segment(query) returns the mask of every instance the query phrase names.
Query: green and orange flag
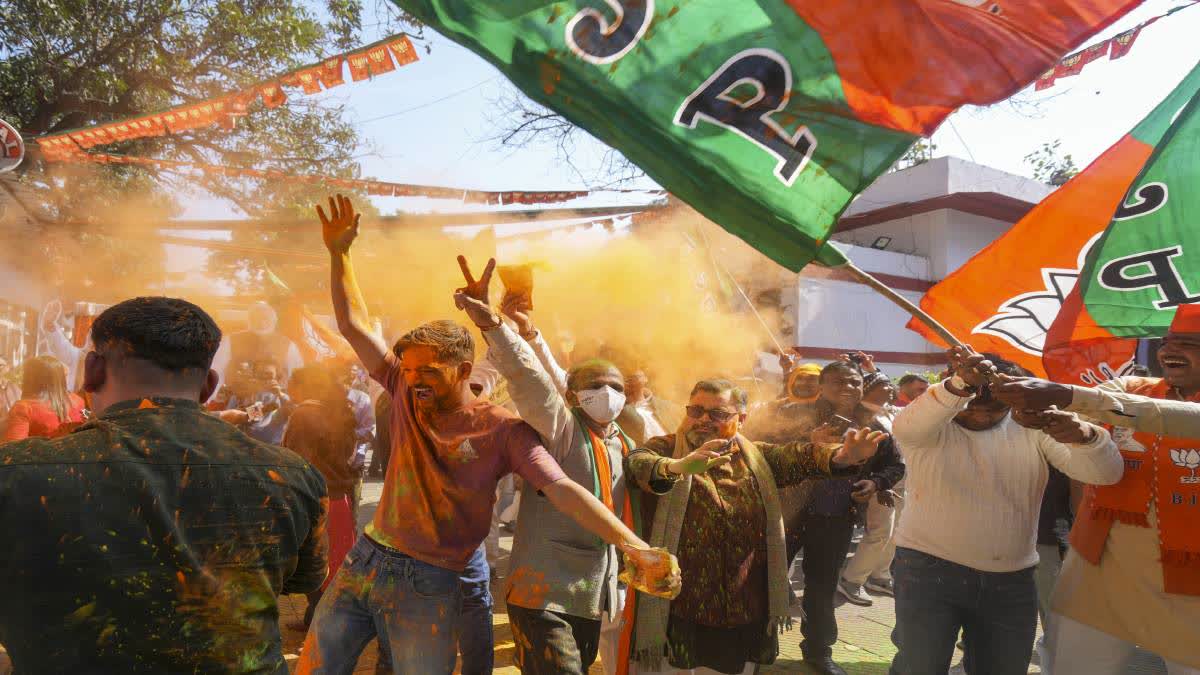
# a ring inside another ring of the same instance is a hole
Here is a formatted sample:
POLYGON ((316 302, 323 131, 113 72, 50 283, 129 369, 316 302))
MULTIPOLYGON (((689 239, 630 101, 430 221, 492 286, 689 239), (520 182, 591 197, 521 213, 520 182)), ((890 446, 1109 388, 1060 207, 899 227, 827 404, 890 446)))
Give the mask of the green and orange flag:
POLYGON ((837 266, 846 260, 826 239, 850 200, 891 165, 919 136, 928 135, 958 106, 998 102, 1025 86, 1079 43, 1140 3, 1128 0, 1048 0, 1040 2, 962 0, 393 0, 416 18, 488 59, 531 97, 584 128, 625 155, 669 191, 779 263, 796 272, 811 261, 837 266))
POLYGON ((1178 306, 1200 302, 1200 115, 1200 95, 1193 91, 1190 97, 1171 101, 1155 121, 1159 140, 1147 162, 1129 188, 1102 237, 1090 251, 1081 278, 1081 293, 1088 315, 1097 326, 1119 337, 1139 338, 1164 336, 1178 306))
POLYGON ((1200 301, 1200 237, 1195 226, 1200 207, 1200 198, 1195 189, 1200 173, 1200 63, 1184 80, 1130 135, 1143 161, 1126 169, 1131 178, 1105 221, 1106 227, 1086 252, 1078 282, 1047 335, 1044 363, 1049 376, 1063 381, 1088 383, 1108 374, 1101 365, 1118 363, 1135 350, 1137 338, 1164 336, 1178 306, 1200 301))
MULTIPOLYGON (((1150 114, 1073 179, 1048 196, 1012 228, 924 295, 920 305, 956 335, 976 348, 1016 361, 1037 374, 1072 383, 1093 385, 1123 373, 1133 362, 1137 334, 1098 326, 1094 316, 1111 317, 1111 301, 1085 308, 1079 289, 1087 288, 1107 262, 1172 245, 1163 237, 1175 237, 1174 233, 1138 229, 1148 238, 1122 237, 1121 250, 1105 231, 1112 223, 1123 224, 1134 211, 1152 219, 1161 209, 1152 212, 1149 207, 1157 203, 1159 178, 1138 178, 1181 137, 1171 129, 1200 93, 1200 69, 1198 65, 1150 114)), ((1129 261, 1122 274, 1130 287, 1150 281, 1143 276, 1155 271, 1154 262, 1129 261)), ((1127 291, 1153 303, 1155 289, 1148 286, 1127 291)), ((1200 289, 1200 266, 1193 266, 1190 288, 1200 289)), ((909 327, 936 341, 936 337, 923 325, 912 321, 909 327)), ((1144 316, 1118 314, 1145 330, 1144 316)), ((1165 257, 1157 263, 1163 269, 1178 258, 1165 257)), ((1193 144, 1191 171, 1195 171, 1196 148, 1193 144)), ((1167 281, 1169 293, 1176 294, 1177 287, 1167 281)), ((1159 325, 1170 323, 1169 311, 1159 325)), ((1169 157, 1181 157, 1171 150, 1169 157)))

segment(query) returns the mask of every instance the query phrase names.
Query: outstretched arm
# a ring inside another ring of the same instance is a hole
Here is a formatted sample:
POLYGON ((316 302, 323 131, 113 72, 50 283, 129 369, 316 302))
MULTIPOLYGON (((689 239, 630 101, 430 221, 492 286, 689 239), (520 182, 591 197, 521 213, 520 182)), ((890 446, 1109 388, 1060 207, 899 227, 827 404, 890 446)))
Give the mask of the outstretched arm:
POLYGON ((650 547, 635 534, 601 502, 590 492, 567 477, 543 487, 541 491, 556 509, 574 519, 580 526, 599 537, 607 543, 621 547, 626 546, 645 549, 650 547))
POLYGON ((331 297, 339 330, 349 343, 368 372, 375 373, 384 366, 387 347, 381 338, 371 331, 366 304, 357 282, 349 253, 350 248, 359 231, 359 214, 355 213, 350 200, 340 195, 329 199, 329 217, 318 205, 317 212, 322 224, 323 238, 331 259, 331 297))
POLYGON ((1156 399, 1126 392, 1125 388, 1130 379, 1122 378, 1108 381, 1094 388, 1065 385, 1034 378, 1003 378, 1003 382, 993 388, 996 396, 1017 409, 1043 410, 1053 406, 1069 411, 1079 413, 1095 421, 1157 434, 1169 431, 1174 436, 1200 438, 1200 405, 1190 402, 1156 399))

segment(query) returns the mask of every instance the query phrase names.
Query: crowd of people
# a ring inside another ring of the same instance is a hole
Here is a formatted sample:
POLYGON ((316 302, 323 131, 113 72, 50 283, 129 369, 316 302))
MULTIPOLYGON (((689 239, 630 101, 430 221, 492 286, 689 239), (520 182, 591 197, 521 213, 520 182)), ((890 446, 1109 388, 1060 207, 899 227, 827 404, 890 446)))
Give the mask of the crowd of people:
POLYGON ((736 382, 716 374, 693 384, 686 401, 676 405, 654 394, 650 373, 635 360, 574 359, 566 365, 536 327, 530 290, 490 303, 491 261, 476 275, 461 257, 464 284, 452 301, 487 343, 481 356, 471 331, 451 319, 414 326, 389 346, 372 329, 349 255, 360 225, 350 202, 340 196, 318 211, 330 263, 330 290, 338 326, 360 363, 302 363, 265 304, 251 308, 248 330, 225 336, 205 311, 180 298, 135 298, 107 308, 92 325, 85 346, 26 360, 18 383, 4 376, 0 490, 0 636, 18 673, 289 672, 281 648, 278 598, 291 592, 308 595, 298 673, 351 673, 367 644, 379 640, 379 672, 479 674, 493 670, 492 595, 501 520, 515 526, 503 595, 514 634, 516 664, 525 674, 584 674, 598 659, 606 673, 748 673, 775 661, 797 613, 804 661, 813 673, 836 674, 837 602, 870 606, 879 595, 896 598, 894 675, 942 675, 960 648, 970 675, 1025 674, 1036 647, 1043 673, 1119 675, 1136 645, 1163 655, 1171 675, 1200 673, 1200 537, 1196 537, 1200 425, 1200 306, 1182 306, 1158 356, 1164 378, 1126 377, 1090 390, 1045 382, 998 357, 955 346, 940 377, 907 374, 894 381, 860 351, 823 366, 783 353, 783 386, 773 400, 753 402, 736 382), (362 533, 355 524, 364 472, 384 479, 379 505, 362 533), (803 570, 803 597, 797 600, 790 580, 795 563, 803 570))

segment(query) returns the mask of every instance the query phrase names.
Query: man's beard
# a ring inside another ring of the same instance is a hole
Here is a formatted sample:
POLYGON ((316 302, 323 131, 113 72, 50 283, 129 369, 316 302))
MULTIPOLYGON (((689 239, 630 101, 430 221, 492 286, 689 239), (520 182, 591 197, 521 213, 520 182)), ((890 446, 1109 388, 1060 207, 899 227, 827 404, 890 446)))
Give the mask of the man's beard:
POLYGON ((719 437, 719 431, 715 430, 709 431, 690 430, 684 435, 691 447, 695 448, 700 446, 707 442, 715 439, 719 437))

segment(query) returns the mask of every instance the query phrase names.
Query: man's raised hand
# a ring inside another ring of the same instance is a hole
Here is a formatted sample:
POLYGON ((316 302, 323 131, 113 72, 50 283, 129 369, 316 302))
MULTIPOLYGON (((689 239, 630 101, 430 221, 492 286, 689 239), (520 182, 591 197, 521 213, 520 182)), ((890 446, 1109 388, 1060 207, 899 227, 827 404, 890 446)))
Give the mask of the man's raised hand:
POLYGON ((989 380, 996 375, 994 365, 982 355, 977 353, 968 345, 962 345, 951 348, 947 353, 950 369, 970 387, 980 387, 988 384, 989 380))
POLYGON ((879 444, 889 436, 885 433, 864 427, 846 432, 842 448, 837 451, 831 459, 836 463, 842 465, 858 465, 864 463, 874 456, 878 449, 879 444))
POLYGON ((511 319, 515 324, 520 335, 526 338, 532 338, 535 329, 531 317, 531 300, 527 295, 521 294, 506 293, 501 302, 501 313, 511 319))
POLYGON ((343 254, 348 252, 359 231, 360 214, 356 213, 350 200, 342 195, 338 194, 329 198, 329 213, 328 218, 321 206, 317 205, 316 210, 322 225, 322 234, 326 248, 333 254, 343 254))
POLYGON ((490 259, 479 279, 475 279, 466 258, 460 255, 457 259, 467 285, 456 289, 454 296, 456 306, 467 313, 476 326, 482 329, 488 329, 496 327, 500 321, 490 306, 488 299, 488 293, 491 279, 496 263, 494 259, 490 259))

